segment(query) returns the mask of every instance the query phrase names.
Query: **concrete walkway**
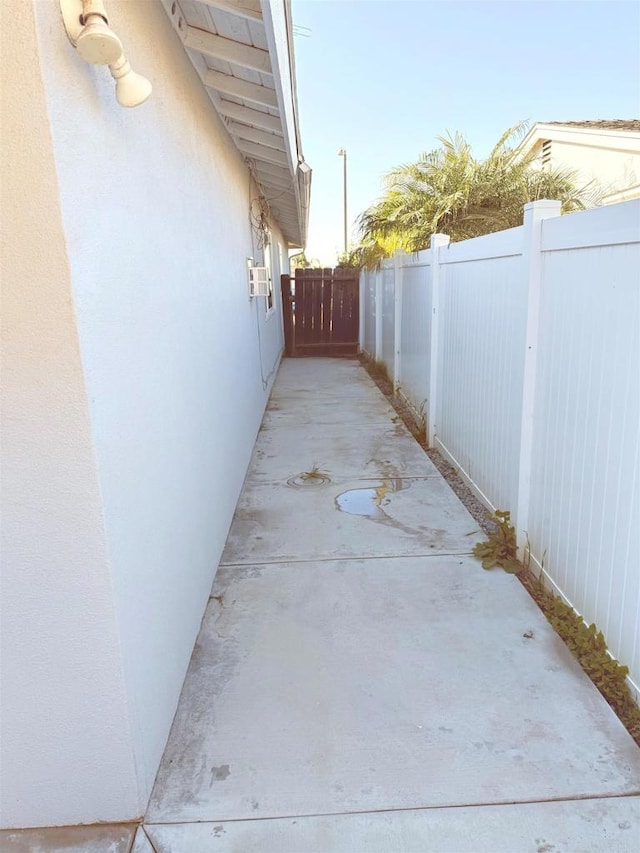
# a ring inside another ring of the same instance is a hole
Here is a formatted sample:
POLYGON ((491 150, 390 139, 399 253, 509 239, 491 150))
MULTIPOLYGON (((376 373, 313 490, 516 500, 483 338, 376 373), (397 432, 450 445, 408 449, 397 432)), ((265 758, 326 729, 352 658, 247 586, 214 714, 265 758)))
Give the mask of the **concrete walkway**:
POLYGON ((640 849, 640 751, 515 578, 500 571, 485 572, 469 553, 481 536, 475 523, 357 362, 321 359, 284 361, 278 377, 217 576, 143 828, 138 831, 134 853, 384 853, 592 853, 640 849))

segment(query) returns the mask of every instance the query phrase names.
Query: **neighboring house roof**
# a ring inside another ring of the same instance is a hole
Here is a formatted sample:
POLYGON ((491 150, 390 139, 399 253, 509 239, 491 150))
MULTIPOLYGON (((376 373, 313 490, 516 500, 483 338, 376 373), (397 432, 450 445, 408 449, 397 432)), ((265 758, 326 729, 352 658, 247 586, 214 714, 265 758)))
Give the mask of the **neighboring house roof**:
POLYGON ((311 177, 311 169, 303 159, 298 120, 290 0, 161 0, 212 102, 254 177, 261 186, 272 213, 290 245, 304 247, 306 241, 311 177))
POLYGON ((633 131, 640 132, 640 120, 631 120, 616 119, 612 120, 594 120, 572 121, 558 122, 560 121, 544 122, 540 124, 562 127, 572 127, 597 130, 599 129, 625 131, 633 131))
POLYGON ((536 163, 572 168, 587 182, 595 182, 602 192, 602 202, 608 204, 640 197, 640 119, 603 119, 595 120, 537 122, 531 129, 518 148, 518 157, 532 156, 536 163))
POLYGON ((530 151, 541 141, 552 140, 566 141, 606 148, 623 143, 625 147, 629 142, 632 151, 636 152, 640 135, 640 120, 628 119, 608 120, 558 121, 535 123, 518 147, 523 156, 530 151))

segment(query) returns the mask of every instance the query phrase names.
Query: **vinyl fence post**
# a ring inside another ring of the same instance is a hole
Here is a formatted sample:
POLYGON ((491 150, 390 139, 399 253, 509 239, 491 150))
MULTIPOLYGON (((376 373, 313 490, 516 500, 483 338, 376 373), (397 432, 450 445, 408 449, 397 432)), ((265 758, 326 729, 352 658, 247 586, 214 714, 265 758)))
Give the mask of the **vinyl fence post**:
POLYGON ((561 216, 561 201, 540 200, 524 205, 523 252, 523 273, 526 278, 527 294, 527 312, 525 341, 518 487, 518 495, 514 521, 520 557, 524 556, 529 520, 535 398, 538 349, 540 294, 542 275, 542 256, 541 247, 542 223, 545 219, 561 216))
POLYGON ((367 285, 367 279, 368 273, 365 269, 361 269, 359 273, 359 351, 362 352, 365 350, 365 328, 366 318, 365 307, 366 309, 365 297, 367 285))
POLYGON ((402 350, 402 328, 403 266, 404 252, 397 250, 393 257, 394 265, 394 361, 393 384, 394 392, 397 392, 400 383, 402 350))
POLYGON ((375 274, 375 355, 374 357, 376 361, 381 361, 383 357, 383 272, 381 268, 377 268, 375 274))
POLYGON ((436 432, 438 397, 439 342, 440 320, 440 283, 441 279, 440 256, 440 248, 448 245, 451 238, 447 235, 434 233, 431 237, 430 247, 431 255, 431 305, 430 328, 430 368, 428 406, 427 441, 430 447, 434 447, 436 432))

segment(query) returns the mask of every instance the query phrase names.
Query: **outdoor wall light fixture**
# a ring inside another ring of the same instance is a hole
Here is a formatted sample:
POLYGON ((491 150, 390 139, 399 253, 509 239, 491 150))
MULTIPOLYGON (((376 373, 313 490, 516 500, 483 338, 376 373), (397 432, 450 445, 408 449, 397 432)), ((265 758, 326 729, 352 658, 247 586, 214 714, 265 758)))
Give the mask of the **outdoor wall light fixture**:
POLYGON ((135 107, 147 100, 152 91, 152 85, 146 78, 134 72, 124 55, 122 42, 109 26, 103 0, 60 0, 60 6, 66 31, 70 41, 84 60, 91 64, 108 65, 110 72, 116 83, 116 99, 122 107, 135 107))

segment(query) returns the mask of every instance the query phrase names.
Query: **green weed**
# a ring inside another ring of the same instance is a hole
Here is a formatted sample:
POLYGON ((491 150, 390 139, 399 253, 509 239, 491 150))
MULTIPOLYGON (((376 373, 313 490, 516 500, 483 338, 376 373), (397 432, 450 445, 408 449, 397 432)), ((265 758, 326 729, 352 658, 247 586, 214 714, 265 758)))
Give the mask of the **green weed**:
POLYGON ((510 511, 496 510, 496 512, 489 516, 490 520, 495 526, 494 532, 489 535, 489 539, 485 542, 477 543, 473 550, 473 554, 482 561, 482 567, 488 570, 500 565, 507 573, 516 574, 524 569, 517 557, 517 546, 515 530, 510 521, 510 511))

